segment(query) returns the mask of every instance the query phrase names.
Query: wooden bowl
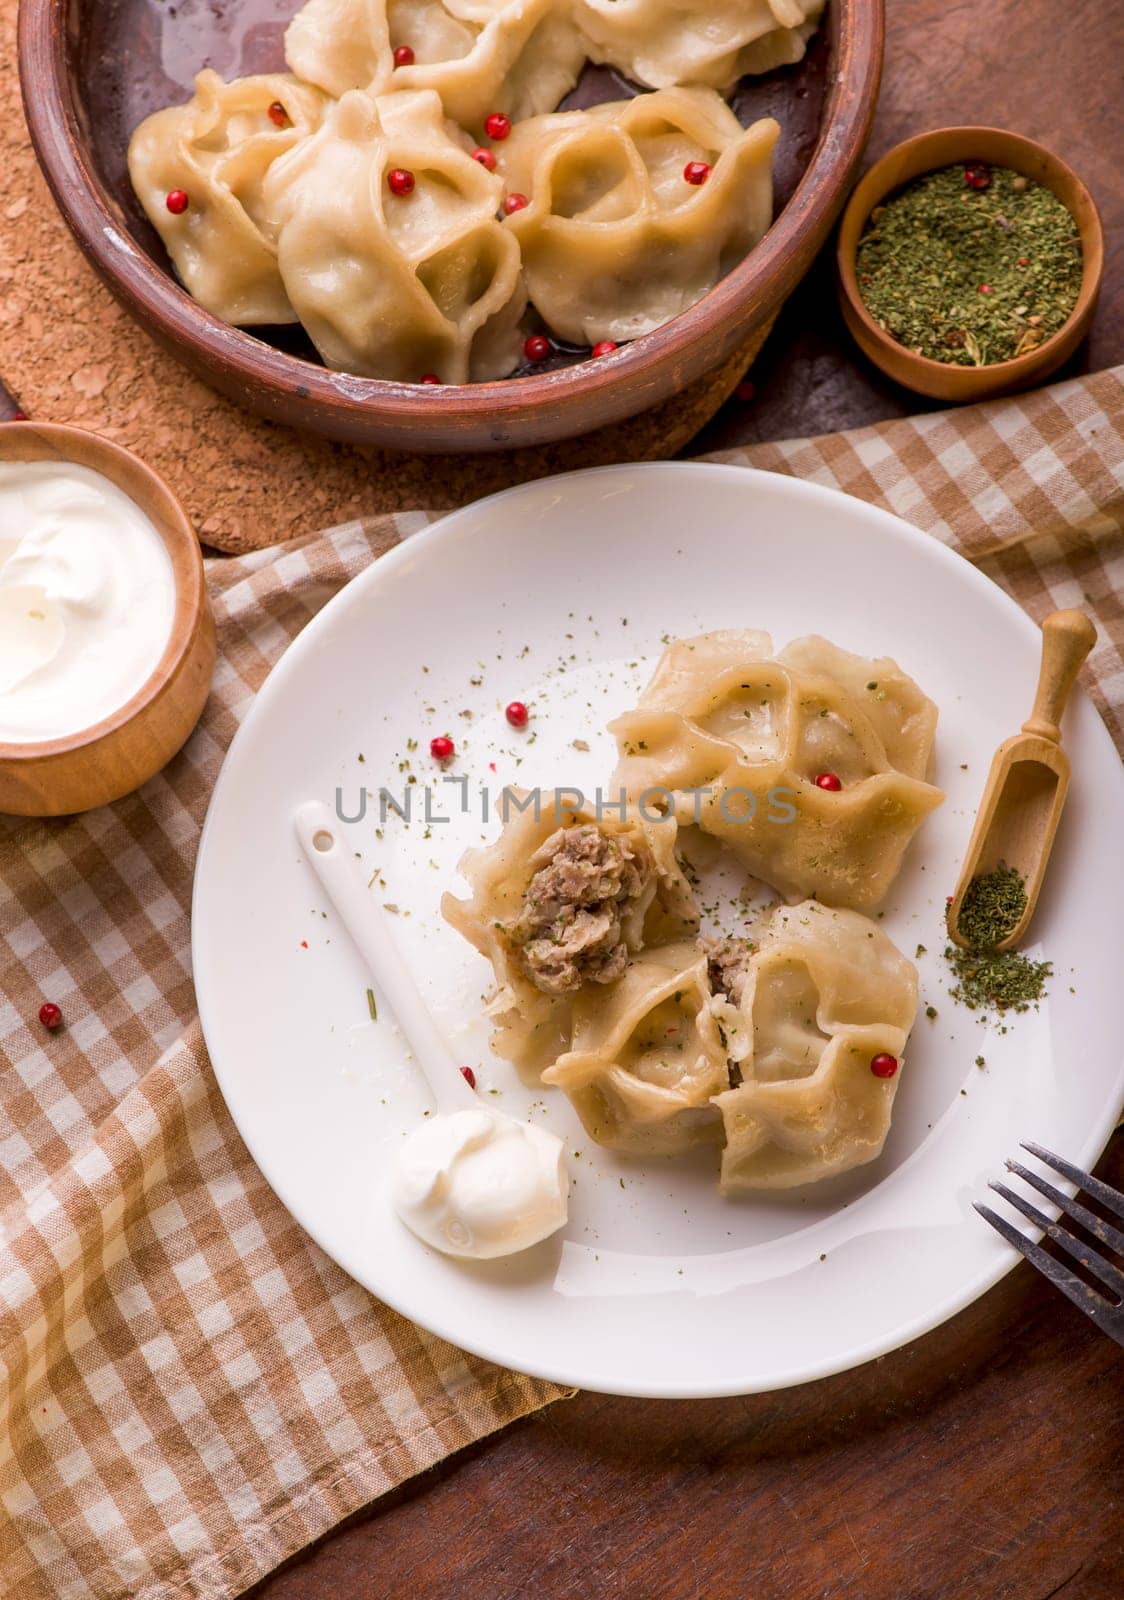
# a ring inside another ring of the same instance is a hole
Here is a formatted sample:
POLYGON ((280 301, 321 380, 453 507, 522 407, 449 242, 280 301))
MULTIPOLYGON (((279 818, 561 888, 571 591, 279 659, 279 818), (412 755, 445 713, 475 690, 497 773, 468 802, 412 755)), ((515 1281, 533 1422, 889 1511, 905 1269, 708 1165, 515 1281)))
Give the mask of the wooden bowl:
MULTIPOLYGON (((580 352, 561 353, 552 367, 499 382, 423 388, 325 370, 300 332, 277 329, 271 341, 228 326, 196 304, 174 280, 160 241, 141 212, 128 182, 124 155, 131 130, 150 110, 190 97, 193 72, 208 63, 225 76, 279 69, 283 28, 301 0, 238 0, 236 26, 231 21, 235 0, 200 7, 168 6, 158 0, 20 0, 19 59, 25 110, 38 157, 64 216, 94 268, 138 321, 204 380, 261 416, 343 440, 421 451, 487 450, 549 443, 618 422, 673 396, 727 360, 772 318, 807 269, 831 230, 861 159, 875 109, 883 46, 882 0, 831 0, 804 63, 742 84, 732 102, 742 121, 775 112, 783 128, 775 182, 780 215, 759 246, 700 302, 656 331, 595 362, 580 352)), ((589 68, 568 106, 631 92, 606 70, 589 68)))
POLYGON ((841 307, 847 326, 864 353, 894 381, 932 398, 955 401, 975 401, 1032 388, 1068 359, 1089 330, 1103 273, 1104 241, 1099 214, 1090 193, 1070 167, 1035 140, 992 127, 968 126, 941 129, 919 135, 894 147, 867 172, 855 188, 843 214, 837 242, 837 272, 841 307), (1012 359, 979 367, 947 364, 914 354, 875 322, 860 296, 855 271, 856 250, 871 211, 893 191, 925 173, 975 159, 1014 170, 1050 189, 1067 207, 1078 225, 1084 260, 1083 278, 1074 311, 1064 325, 1035 349, 1012 359))
POLYGON ((87 810, 130 793, 158 772, 179 750, 198 721, 209 691, 216 655, 215 629, 204 581, 202 558, 193 527, 178 500, 162 479, 130 452, 92 433, 70 426, 24 422, 0 425, 0 461, 55 461, 77 464, 101 473, 131 498, 159 532, 172 562, 176 596, 171 635, 166 649, 148 680, 132 698, 102 721, 65 737, 37 743, 0 743, 0 812, 37 816, 54 816, 87 810))

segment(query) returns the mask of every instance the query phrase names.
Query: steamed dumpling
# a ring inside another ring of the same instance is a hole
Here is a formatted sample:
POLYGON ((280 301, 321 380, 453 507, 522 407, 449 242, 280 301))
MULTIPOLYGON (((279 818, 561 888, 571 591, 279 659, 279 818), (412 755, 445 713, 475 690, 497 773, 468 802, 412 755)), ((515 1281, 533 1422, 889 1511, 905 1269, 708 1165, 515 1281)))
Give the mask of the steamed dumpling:
POLYGON ((621 755, 614 781, 632 796, 661 788, 669 809, 725 842, 747 870, 792 900, 811 895, 832 905, 869 910, 881 902, 899 870, 906 848, 924 819, 944 797, 927 779, 938 709, 893 660, 859 658, 814 635, 794 642, 775 657, 768 634, 730 629, 675 642, 665 651, 637 707, 612 724, 621 755), (830 773, 839 786, 824 788, 815 779, 830 773))
POLYGON ((266 207, 276 226, 279 270, 293 307, 328 366, 365 376, 415 383, 430 372, 447 384, 506 376, 516 365, 520 354, 519 323, 526 303, 516 242, 497 220, 500 181, 469 156, 446 124, 438 96, 430 90, 374 99, 360 92, 348 92, 328 114, 319 130, 272 167, 266 187, 266 207), (395 195, 387 178, 394 169, 409 171, 415 183, 411 193, 395 195))
POLYGON ((901 1060, 917 1008, 917 971, 877 924, 856 913, 809 902, 776 909, 764 924, 756 945, 732 978, 722 974, 720 961, 711 967, 728 1000, 721 1014, 740 1016, 743 1031, 735 1082, 715 1098, 726 1132, 720 1181, 724 1192, 791 1186, 824 1179, 870 1161, 882 1152, 901 1071, 887 1078, 872 1073, 871 1061, 882 1053, 901 1060))
POLYGON ((815 1182, 876 1158, 887 1136, 898 1078, 874 1075, 870 1062, 882 1053, 901 1059, 917 1008, 917 972, 877 924, 856 913, 809 902, 767 911, 749 938, 673 942, 632 955, 620 976, 606 986, 585 985, 572 999, 570 1045, 543 1074, 543 1082, 566 1091, 590 1136, 609 1148, 637 1154, 678 1155, 702 1145, 722 1145, 721 1186, 726 1193, 815 1182))
POLYGON ((591 59, 613 66, 637 83, 657 89, 681 85, 705 85, 727 93, 744 74, 765 72, 800 60, 825 0, 577 0, 577 16, 591 59))
POLYGON ((278 267, 273 222, 264 199, 265 180, 274 162, 319 126, 327 103, 320 91, 285 74, 252 76, 227 82, 209 68, 196 75, 194 96, 187 104, 153 113, 136 129, 127 152, 131 182, 144 210, 161 237, 184 285, 200 304, 229 323, 245 326, 286 323, 298 320, 284 288, 278 267), (166 204, 168 194, 177 189, 188 195, 188 208, 175 216, 166 204), (285 114, 280 127, 269 110, 278 105, 285 114))
POLYGON ((447 116, 480 135, 487 114, 500 110, 516 121, 554 107, 575 84, 586 54, 568 7, 553 0, 309 0, 285 32, 286 59, 293 72, 337 96, 357 87, 377 95, 404 90, 433 89, 440 95, 447 116), (412 65, 395 67, 394 50, 406 45, 415 53, 412 65))
POLYGON ((745 131, 717 93, 709 89, 671 89, 582 111, 553 113, 518 124, 498 154, 508 191, 525 195, 530 203, 505 221, 521 247, 529 297, 547 324, 561 338, 582 344, 633 339, 658 327, 700 299, 764 234, 772 218, 771 155, 780 129, 767 117, 745 131), (706 182, 697 186, 684 180, 684 167, 695 160, 711 166, 706 182))
POLYGON ((721 1140, 721 1119, 712 1099, 728 1087, 727 1054, 722 1029, 713 1010, 705 956, 696 943, 681 942, 645 952, 630 963, 621 978, 605 990, 584 989, 574 1000, 572 1044, 543 1075, 543 1081, 566 1091, 591 1138, 610 1148, 638 1154, 675 1155, 721 1140))

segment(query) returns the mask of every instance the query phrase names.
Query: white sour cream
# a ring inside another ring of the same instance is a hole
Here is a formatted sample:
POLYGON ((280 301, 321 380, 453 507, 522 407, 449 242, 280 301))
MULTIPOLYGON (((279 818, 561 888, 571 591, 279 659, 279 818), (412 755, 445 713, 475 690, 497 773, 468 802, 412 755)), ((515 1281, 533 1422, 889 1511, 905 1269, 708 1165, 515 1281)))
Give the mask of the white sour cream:
POLYGON ((561 1139, 545 1130, 487 1110, 468 1109, 426 1120, 407 1137, 397 1159, 392 1180, 392 1202, 405 1223, 425 1242, 448 1255, 486 1259, 520 1252, 550 1235, 566 1223, 569 1182, 561 1139))
POLYGON ((156 667, 170 637, 175 606, 175 583, 171 561, 160 534, 136 504, 101 473, 66 462, 0 462, 0 743, 34 743, 81 732, 120 708, 140 689, 156 667))

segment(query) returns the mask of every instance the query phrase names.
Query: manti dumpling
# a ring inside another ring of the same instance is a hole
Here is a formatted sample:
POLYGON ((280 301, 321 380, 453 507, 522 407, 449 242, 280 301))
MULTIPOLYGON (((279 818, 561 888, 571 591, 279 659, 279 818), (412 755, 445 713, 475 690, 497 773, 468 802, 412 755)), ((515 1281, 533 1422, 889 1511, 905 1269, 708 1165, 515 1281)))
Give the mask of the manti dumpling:
POLYGON ((678 85, 706 85, 726 93, 744 74, 765 72, 800 60, 825 0, 577 0, 577 19, 593 60, 611 65, 639 84, 658 89, 678 85))
POLYGON ((543 1081, 565 1090, 592 1139, 610 1148, 637 1154, 678 1155, 700 1145, 719 1143, 722 1132, 720 1115, 712 1100, 729 1086, 726 1038, 712 1004, 706 955, 697 942, 678 942, 643 953, 630 962, 620 979, 603 989, 584 988, 573 1000, 572 1046, 543 1075, 543 1081))
POLYGON ((128 161, 131 183, 150 221, 159 233, 185 287, 200 304, 229 323, 245 326, 288 323, 297 320, 278 269, 274 230, 264 199, 265 179, 273 163, 319 126, 328 100, 318 90, 285 74, 252 76, 227 82, 209 68, 196 75, 194 96, 187 104, 153 113, 137 129, 129 145, 128 161), (177 190, 187 195, 187 208, 176 215, 167 206, 167 196, 177 190))
POLYGON ((330 110, 319 129, 272 166, 265 188, 266 209, 276 225, 279 268, 292 305, 327 365, 360 375, 414 383, 431 373, 447 384, 506 376, 520 360, 519 322, 526 303, 516 242, 497 220, 500 181, 470 157, 450 132, 434 91, 395 94, 377 100, 353 90, 330 110), (398 169, 413 177, 411 192, 396 195, 388 178, 398 169))
POLYGON ((599 822, 588 812, 555 805, 547 795, 536 808, 524 794, 511 792, 527 809, 510 809, 501 835, 491 846, 468 851, 459 866, 472 891, 467 901, 445 894, 441 908, 446 919, 492 963, 497 991, 486 1008, 494 1026, 493 1049, 529 1073, 540 1072, 568 1046, 571 1005, 581 990, 612 985, 645 943, 677 938, 698 926, 694 896, 680 869, 675 851, 676 827, 673 818, 649 824, 635 817, 604 816, 599 822))
POLYGON ((901 1071, 880 1077, 871 1069, 874 1058, 886 1054, 900 1063, 917 1008, 917 971, 876 924, 856 913, 809 902, 776 909, 760 931, 755 951, 731 962, 723 948, 711 950, 711 982, 746 1023, 748 1045, 730 1076, 742 1079, 716 1096, 725 1131, 720 1182, 724 1192, 791 1186, 824 1179, 876 1158, 884 1145, 901 1071))
POLYGON ((612 724, 621 754, 614 782, 636 802, 648 790, 647 810, 667 803, 682 823, 693 822, 728 845, 745 867, 790 900, 811 895, 832 905, 870 910, 885 898, 912 835, 944 795, 925 780, 938 716, 936 707, 892 660, 859 658, 816 636, 795 641, 774 657, 768 634, 730 629, 675 642, 664 653, 636 708, 612 724))
POLYGON ((377 95, 400 90, 433 89, 439 94, 449 118, 480 133, 487 115, 500 110, 515 121, 554 107, 575 84, 586 55, 569 7, 554 0, 309 0, 289 26, 285 38, 286 59, 293 72, 337 96, 357 87, 377 95), (414 52, 412 64, 395 66, 394 51, 405 46, 414 52))
POLYGON ((549 327, 564 339, 580 344, 633 339, 658 327, 703 297, 765 234, 772 217, 772 152, 780 129, 769 117, 744 130, 718 94, 708 89, 671 89, 578 111, 554 113, 518 124, 499 152, 500 167, 509 191, 524 195, 529 203, 506 220, 522 249, 529 296, 549 327), (687 163, 705 162, 712 168, 705 182, 696 186, 683 178, 687 163))

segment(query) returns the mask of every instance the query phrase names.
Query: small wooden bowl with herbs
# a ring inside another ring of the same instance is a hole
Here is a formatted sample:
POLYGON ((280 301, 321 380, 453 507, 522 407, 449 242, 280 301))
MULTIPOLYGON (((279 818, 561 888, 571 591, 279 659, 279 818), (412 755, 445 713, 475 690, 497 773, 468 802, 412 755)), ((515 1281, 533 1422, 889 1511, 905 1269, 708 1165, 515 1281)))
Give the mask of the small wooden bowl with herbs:
POLYGON ((1042 381, 1071 355, 1089 329, 1103 272, 1104 244, 1100 219, 1092 196, 1069 166, 1033 140, 1007 131, 985 127, 955 127, 919 135, 895 147, 870 169, 854 190, 841 221, 837 250, 840 298, 845 321, 863 352, 894 381, 942 401, 973 401, 1026 389, 1042 381))

